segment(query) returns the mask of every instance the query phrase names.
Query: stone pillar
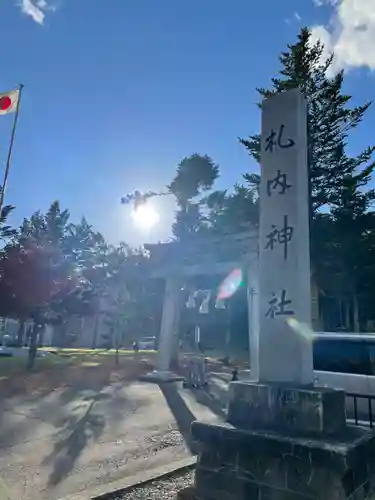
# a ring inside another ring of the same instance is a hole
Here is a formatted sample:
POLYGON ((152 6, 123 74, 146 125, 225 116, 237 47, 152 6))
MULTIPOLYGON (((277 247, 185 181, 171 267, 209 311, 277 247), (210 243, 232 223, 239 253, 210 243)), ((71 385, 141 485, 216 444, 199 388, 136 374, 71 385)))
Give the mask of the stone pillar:
POLYGON ((160 335, 159 339, 157 365, 157 369, 154 371, 141 377, 142 380, 153 382, 167 382, 180 380, 184 377, 179 377, 170 371, 170 366, 172 358, 173 352, 176 347, 177 340, 176 339, 178 324, 180 301, 180 295, 181 281, 178 276, 174 275, 166 278, 160 335))
POLYGON ((309 207, 307 149, 307 110, 306 103, 299 91, 295 89, 278 95, 263 102, 261 152, 260 221, 259 268, 260 307, 259 371, 259 379, 263 381, 299 384, 313 384, 312 346, 311 339, 303 334, 311 324, 311 299, 309 241, 309 207), (291 329, 290 320, 299 322, 291 329))
POLYGON ((159 341, 157 369, 161 371, 169 371, 170 367, 170 363, 174 346, 174 338, 179 304, 180 284, 180 280, 172 275, 166 278, 165 292, 163 306, 161 327, 159 341))
POLYGON ((255 265, 249 265, 247 273, 247 293, 248 315, 249 345, 251 380, 259 380, 259 301, 258 270, 255 265))
POLYGON ((263 101, 262 110, 260 220, 259 331, 259 382, 235 382, 231 384, 227 422, 221 425, 213 425, 197 422, 192 425, 192 439, 200 446, 195 481, 196 499, 204 500, 371 500, 375 492, 375 433, 363 428, 346 425, 345 404, 345 392, 333 389, 314 387, 312 358, 309 239, 306 103, 298 90, 294 89, 263 101))

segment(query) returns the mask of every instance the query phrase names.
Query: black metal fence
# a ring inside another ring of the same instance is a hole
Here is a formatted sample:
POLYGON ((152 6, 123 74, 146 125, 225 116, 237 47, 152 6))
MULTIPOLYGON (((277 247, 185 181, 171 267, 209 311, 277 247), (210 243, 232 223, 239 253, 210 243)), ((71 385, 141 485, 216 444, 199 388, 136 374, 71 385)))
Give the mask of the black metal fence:
POLYGON ((374 427, 374 417, 373 410, 375 410, 375 395, 366 395, 354 393, 346 393, 347 403, 346 402, 347 419, 349 423, 353 423, 353 421, 355 425, 361 425, 368 426, 372 428, 374 427))

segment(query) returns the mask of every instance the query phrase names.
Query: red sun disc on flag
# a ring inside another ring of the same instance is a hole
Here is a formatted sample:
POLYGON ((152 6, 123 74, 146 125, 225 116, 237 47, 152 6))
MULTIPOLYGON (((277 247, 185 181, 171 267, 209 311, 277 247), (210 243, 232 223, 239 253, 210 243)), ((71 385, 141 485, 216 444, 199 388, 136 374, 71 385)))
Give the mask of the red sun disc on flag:
POLYGON ((8 96, 3 96, 1 97, 0 98, 0 111, 6 111, 11 107, 12 103, 12 101, 10 97, 8 96))

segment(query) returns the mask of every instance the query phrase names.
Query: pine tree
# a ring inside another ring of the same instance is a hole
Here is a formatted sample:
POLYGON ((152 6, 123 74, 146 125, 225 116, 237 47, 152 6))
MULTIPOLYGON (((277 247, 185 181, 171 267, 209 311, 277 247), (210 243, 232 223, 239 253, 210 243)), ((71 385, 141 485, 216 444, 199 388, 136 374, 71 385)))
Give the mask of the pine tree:
POLYGON ((181 240, 200 230, 204 224, 205 217, 201 214, 201 200, 198 199, 203 193, 211 189, 214 183, 219 176, 219 168, 209 156, 195 153, 187 157, 183 158, 177 167, 175 176, 171 183, 167 187, 168 191, 175 196, 178 208, 172 230, 175 237, 181 240))
POLYGON ((243 232, 253 228, 258 227, 259 215, 259 199, 255 189, 250 189, 243 185, 235 184, 232 192, 228 193, 226 190, 222 191, 215 191, 208 196, 204 201, 206 205, 207 218, 208 227, 211 232, 222 234, 237 233, 243 232))
MULTIPOLYGON (((371 103, 367 102, 362 106, 352 108, 348 107, 351 96, 343 94, 342 90, 344 75, 342 71, 330 78, 326 75, 333 62, 333 55, 323 62, 322 57, 324 46, 320 41, 312 45, 310 31, 304 27, 299 34, 296 44, 288 46, 288 51, 281 53, 280 60, 282 66, 280 77, 272 79, 272 90, 261 88, 257 89, 262 98, 266 98, 289 89, 299 88, 308 101, 309 161, 309 166, 311 190, 311 209, 312 215, 324 205, 331 206, 335 204, 338 192, 341 188, 344 177, 353 174, 358 185, 365 185, 370 179, 371 174, 375 166, 375 162, 368 163, 371 159, 375 146, 370 147, 349 162, 343 153, 347 140, 349 130, 356 127, 362 120, 371 103)), ((245 146, 251 156, 258 162, 260 161, 260 135, 254 135, 247 139, 240 139, 241 143, 245 146)), ((260 178, 257 174, 244 174, 245 179, 252 184, 258 186, 260 178)))
POLYGON ((374 189, 361 190, 355 175, 349 174, 344 177, 341 189, 337 196, 337 200, 332 211, 335 243, 331 257, 336 266, 338 275, 336 279, 339 286, 339 295, 346 313, 346 327, 358 332, 360 327, 361 308, 361 304, 366 297, 366 285, 374 280, 375 274, 375 262, 373 258, 374 238, 374 213, 369 210, 375 198, 375 193, 374 189))

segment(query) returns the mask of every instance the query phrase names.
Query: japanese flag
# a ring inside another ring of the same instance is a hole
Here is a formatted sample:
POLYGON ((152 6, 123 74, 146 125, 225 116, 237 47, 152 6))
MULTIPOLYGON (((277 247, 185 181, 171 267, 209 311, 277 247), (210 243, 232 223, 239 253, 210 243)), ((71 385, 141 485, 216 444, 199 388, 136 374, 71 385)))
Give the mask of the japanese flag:
POLYGON ((19 98, 19 90, 15 90, 4 93, 0 93, 0 115, 3 115, 14 112, 16 111, 19 98))

